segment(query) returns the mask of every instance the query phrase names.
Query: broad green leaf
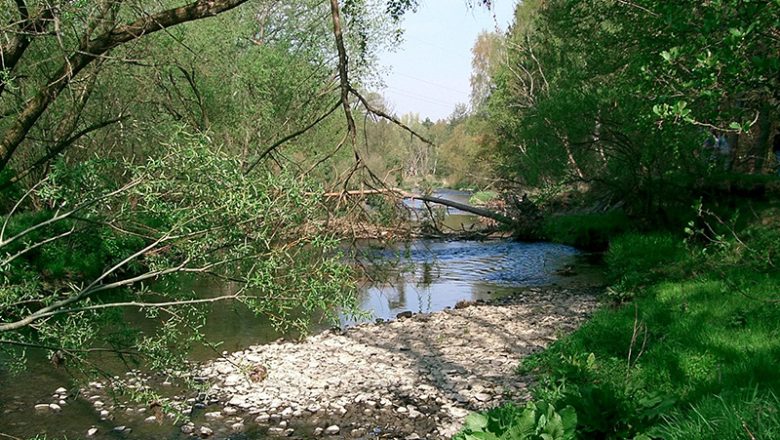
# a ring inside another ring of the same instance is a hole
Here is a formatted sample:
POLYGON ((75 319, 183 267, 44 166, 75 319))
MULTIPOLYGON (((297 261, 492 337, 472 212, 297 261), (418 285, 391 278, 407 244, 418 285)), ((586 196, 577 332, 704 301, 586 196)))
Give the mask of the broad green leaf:
POLYGON ((480 431, 488 426, 488 417, 480 413, 473 413, 466 417, 465 422, 465 427, 473 431, 480 431))

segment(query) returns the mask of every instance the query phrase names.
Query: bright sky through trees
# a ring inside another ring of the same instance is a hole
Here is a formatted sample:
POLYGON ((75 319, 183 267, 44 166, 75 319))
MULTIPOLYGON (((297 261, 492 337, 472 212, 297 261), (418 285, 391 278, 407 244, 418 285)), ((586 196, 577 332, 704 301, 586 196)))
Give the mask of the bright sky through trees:
POLYGON ((494 31, 498 27, 503 32, 511 21, 516 0, 496 0, 493 12, 482 8, 469 9, 464 0, 422 0, 418 12, 406 15, 403 25, 405 29, 404 42, 394 53, 381 54, 381 64, 390 68, 385 80, 387 88, 382 92, 391 109, 398 114, 412 112, 419 113, 421 118, 429 117, 433 120, 447 118, 458 103, 468 103, 470 92, 469 78, 471 73, 471 49, 478 34, 483 30, 494 31))

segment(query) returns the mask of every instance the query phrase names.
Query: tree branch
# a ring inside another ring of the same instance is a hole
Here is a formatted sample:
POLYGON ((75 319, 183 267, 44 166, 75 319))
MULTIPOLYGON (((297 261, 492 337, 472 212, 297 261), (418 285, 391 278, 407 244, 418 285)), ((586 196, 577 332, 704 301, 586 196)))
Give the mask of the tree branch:
POLYGON ((25 139, 32 128, 46 110, 68 84, 87 66, 102 55, 114 48, 152 33, 183 23, 211 17, 236 7, 249 0, 199 0, 185 6, 171 9, 143 17, 133 22, 109 31, 86 42, 68 58, 38 93, 24 105, 16 118, 6 131, 0 142, 0 170, 4 169, 19 146, 25 139))
POLYGON ((247 169, 244 174, 250 173, 265 157, 277 148, 287 142, 305 133, 317 125, 333 113, 342 104, 338 100, 331 109, 319 117, 309 125, 295 132, 284 137, 273 144, 265 150, 261 154, 247 169))

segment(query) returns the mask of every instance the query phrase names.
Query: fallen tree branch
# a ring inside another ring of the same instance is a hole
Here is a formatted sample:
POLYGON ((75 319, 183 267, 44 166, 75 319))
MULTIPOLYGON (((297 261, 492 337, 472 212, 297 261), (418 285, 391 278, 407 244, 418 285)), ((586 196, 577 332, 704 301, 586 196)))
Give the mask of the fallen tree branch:
POLYGON ((328 198, 355 196, 362 196, 384 194, 399 197, 403 199, 410 199, 433 203, 457 209, 480 216, 493 219, 500 223, 511 225, 515 223, 513 219, 500 213, 482 208, 433 196, 413 194, 397 188, 387 188, 385 189, 359 190, 353 190, 337 192, 331 192, 323 194, 323 197, 328 198))

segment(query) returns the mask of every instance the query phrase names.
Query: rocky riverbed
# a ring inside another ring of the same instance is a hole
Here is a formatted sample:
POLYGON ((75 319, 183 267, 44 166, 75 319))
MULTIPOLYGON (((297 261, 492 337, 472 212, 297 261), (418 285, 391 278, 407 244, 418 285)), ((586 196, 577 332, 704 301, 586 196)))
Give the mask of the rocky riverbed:
MULTIPOLYGON (((190 416, 192 421, 179 422, 182 435, 219 438, 278 436, 297 438, 332 436, 347 438, 446 438, 457 432, 468 413, 526 398, 531 378, 517 375, 515 370, 522 358, 545 347, 559 336, 575 329, 596 307, 595 290, 531 288, 491 303, 459 304, 456 308, 429 314, 403 314, 393 321, 358 325, 345 331, 331 330, 298 342, 283 342, 254 346, 192 368, 192 377, 204 389, 197 396, 181 394, 166 403, 190 416)), ((105 418, 121 423, 129 416, 143 418, 150 423, 167 423, 159 412, 149 414, 147 408, 117 402, 107 405, 108 396, 102 397, 110 387, 94 383, 82 393, 105 418)), ((153 384, 155 376, 133 375, 122 380, 138 390, 153 384)))

